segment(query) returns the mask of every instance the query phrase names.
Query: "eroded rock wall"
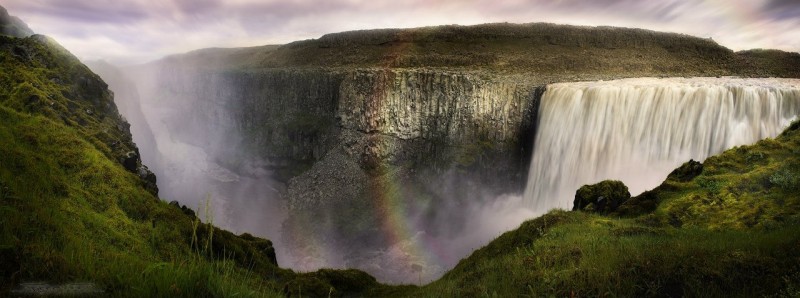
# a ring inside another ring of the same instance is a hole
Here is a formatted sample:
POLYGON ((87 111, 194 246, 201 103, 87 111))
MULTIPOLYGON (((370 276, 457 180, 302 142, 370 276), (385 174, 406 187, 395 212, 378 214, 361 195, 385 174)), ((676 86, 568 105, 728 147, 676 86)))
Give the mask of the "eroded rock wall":
MULTIPOLYGON (((448 226, 459 219, 450 212, 436 212, 458 202, 490 199, 499 193, 522 192, 532 143, 536 104, 542 88, 469 72, 426 69, 213 69, 166 60, 139 71, 140 84, 144 86, 143 100, 147 101, 170 137, 199 148, 224 170, 214 169, 216 173, 230 173, 211 182, 222 185, 246 175, 255 167, 261 167, 279 182, 280 205, 286 210, 286 220, 272 225, 282 225, 283 250, 279 250, 279 258, 292 258, 281 262, 300 269, 345 266, 363 268, 381 258, 363 258, 407 239, 386 236, 385 218, 388 206, 416 214, 421 221, 419 227, 448 226), (291 257, 280 255, 292 251, 291 257)), ((409 268, 406 260, 381 265, 392 270, 371 271, 383 280, 407 281, 394 278, 415 275, 396 271, 409 268)), ((426 233, 449 233, 453 231, 427 228, 426 233)), ((236 209, 235 202, 223 202, 221 208, 236 209)), ((245 215, 230 211, 227 217, 240 218, 245 215)), ((219 186, 217 192, 238 188, 219 186)), ((262 236, 276 239, 275 234, 262 236)))

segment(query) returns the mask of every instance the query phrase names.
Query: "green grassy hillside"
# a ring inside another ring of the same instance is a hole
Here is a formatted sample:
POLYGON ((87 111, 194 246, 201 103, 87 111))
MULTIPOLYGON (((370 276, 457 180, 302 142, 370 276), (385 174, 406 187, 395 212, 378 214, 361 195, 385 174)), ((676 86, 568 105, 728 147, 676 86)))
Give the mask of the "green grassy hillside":
POLYGON ((659 32, 634 28, 573 26, 544 23, 512 24, 508 22, 467 26, 450 25, 404 29, 385 29, 353 31, 329 34, 316 39, 293 42, 285 45, 270 45, 257 47, 226 49, 205 49, 165 58, 166 62, 181 62, 213 69, 316 68, 346 69, 359 68, 431 68, 476 72, 491 76, 510 75, 515 81, 548 82, 580 79, 584 80, 650 76, 717 76, 730 75, 764 77, 797 77, 800 61, 796 59, 796 53, 788 53, 776 50, 734 52, 709 39, 680 34, 659 32))
MULTIPOLYGON (((0 261, 3 265, 0 280, 5 290, 21 282, 43 280, 58 283, 63 282, 92 281, 113 295, 148 296, 178 293, 189 295, 248 293, 253 289, 263 288, 264 280, 252 277, 252 273, 235 266, 235 257, 220 262, 207 257, 208 226, 193 232, 198 224, 178 209, 158 200, 139 185, 137 177, 109 159, 91 143, 82 138, 80 132, 38 115, 23 114, 2 106, 0 110, 0 138, 4 141, 0 151, 0 227, 0 261)), ((266 258, 248 243, 235 251, 232 245, 224 245, 227 253, 252 254, 238 256, 257 260, 266 258)), ((253 263, 263 266, 265 271, 278 271, 273 264, 261 260, 253 263)), ((216 237, 233 237, 228 234, 217 233, 216 237)))
MULTIPOLYGON (((168 296, 202 297, 213 296, 280 296, 284 293, 316 292, 334 296, 361 292, 377 285, 374 278, 355 270, 338 271, 330 270, 301 274, 278 268, 271 242, 245 234, 237 236, 201 222, 189 211, 156 198, 150 174, 138 159, 136 146, 132 143, 127 123, 119 116, 106 85, 75 58, 51 40, 42 36, 23 38, 0 36, 0 195, 0 296, 4 296, 21 283, 39 281, 54 283, 91 282, 111 296, 151 297, 168 296)), ((201 210, 214 206, 189 206, 201 210)))
POLYGON ((131 141, 127 123, 120 117, 105 84, 74 57, 46 37, 17 38, 0 36, 0 141, 0 263, 0 290, 7 291, 21 282, 42 280, 52 282, 92 281, 113 295, 147 296, 179 293, 189 295, 232 293, 248 293, 252 290, 264 288, 268 280, 253 277, 255 273, 275 275, 281 272, 270 259, 271 245, 267 240, 237 236, 212 229, 155 197, 151 177, 136 156, 137 149, 131 141))
POLYGON ((699 168, 686 165, 674 171, 662 185, 624 203, 617 212, 606 216, 583 212, 554 211, 536 219, 524 223, 516 230, 506 233, 465 259, 438 281, 405 294, 412 296, 621 296, 652 296, 755 297, 769 295, 796 297, 800 294, 800 138, 800 122, 796 122, 778 138, 763 140, 754 145, 737 147, 710 158, 699 168))

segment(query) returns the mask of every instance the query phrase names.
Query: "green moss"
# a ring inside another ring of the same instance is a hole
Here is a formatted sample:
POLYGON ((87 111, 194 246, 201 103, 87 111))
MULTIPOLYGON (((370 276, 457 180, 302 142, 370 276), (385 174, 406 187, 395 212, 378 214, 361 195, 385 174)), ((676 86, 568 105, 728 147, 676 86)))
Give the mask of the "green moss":
POLYGON ((617 207, 630 199, 630 193, 625 185, 621 181, 613 180, 608 180, 590 185, 584 185, 576 191, 573 210, 580 210, 605 214, 606 213, 616 211, 617 207))
POLYGON ((0 106, 0 134, 5 142, 0 147, 0 199, 0 217, 3 221, 0 237, 0 257, 4 266, 2 278, 8 286, 22 281, 45 280, 56 282, 87 280, 94 282, 111 294, 127 296, 163 296, 177 293, 190 296, 213 296, 239 294, 250 296, 270 295, 270 281, 254 277, 251 272, 271 271, 281 274, 274 265, 254 259, 254 253, 240 252, 246 249, 256 249, 258 245, 245 245, 248 241, 223 232, 217 234, 220 251, 228 251, 251 257, 248 271, 235 256, 206 260, 190 250, 191 220, 174 207, 160 201, 140 186, 136 177, 108 158, 91 144, 79 137, 79 132, 39 116, 27 116, 0 106))
POLYGON ((800 185, 800 178, 795 170, 785 166, 782 167, 769 177, 769 182, 773 185, 780 187, 786 190, 792 190, 797 189, 800 185))
POLYGON ((567 213, 559 211, 545 216, 560 216, 566 218, 547 228, 540 219, 523 225, 540 224, 535 228, 526 227, 510 233, 536 235, 531 241, 513 243, 505 234, 489 245, 501 244, 504 249, 490 253, 485 249, 481 249, 465 260, 441 279, 418 289, 409 290, 409 296, 611 296, 756 296, 777 291, 786 285, 782 277, 797 271, 796 259, 800 254, 790 248, 799 243, 798 228, 786 227, 768 232, 732 230, 717 232, 693 228, 656 228, 641 226, 634 221, 610 219, 584 213, 567 213))

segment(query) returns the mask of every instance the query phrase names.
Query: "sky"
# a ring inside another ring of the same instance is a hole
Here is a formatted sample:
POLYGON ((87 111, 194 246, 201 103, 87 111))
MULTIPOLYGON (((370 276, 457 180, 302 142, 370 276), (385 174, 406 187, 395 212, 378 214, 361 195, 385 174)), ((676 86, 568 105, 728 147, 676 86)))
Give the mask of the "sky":
POLYGON ((735 50, 770 48, 800 52, 800 0, 554 0, 387 0, 295 0, 289 1, 257 0, 0 0, 0 4, 27 23, 37 33, 51 36, 82 60, 100 59, 119 64, 137 64, 157 59, 167 55, 211 47, 236 47, 275 44, 320 37, 324 34, 350 30, 384 28, 404 28, 452 24, 467 25, 496 22, 528 23, 537 22, 595 26, 602 25, 639 28, 680 33, 706 38, 710 37, 722 45, 735 50))

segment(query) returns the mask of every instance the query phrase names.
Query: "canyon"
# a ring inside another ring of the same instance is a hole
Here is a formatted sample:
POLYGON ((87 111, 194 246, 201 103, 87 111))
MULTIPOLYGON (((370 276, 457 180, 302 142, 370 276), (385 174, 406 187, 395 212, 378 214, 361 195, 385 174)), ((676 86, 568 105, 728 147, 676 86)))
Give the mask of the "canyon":
MULTIPOLYGON (((549 24, 489 24, 473 26, 447 26, 400 30, 375 30, 339 33, 281 46, 200 50, 125 69, 122 74, 139 90, 135 95, 116 94, 119 101, 136 104, 146 117, 136 116, 157 138, 137 143, 155 153, 150 163, 161 180, 162 197, 198 209, 210 200, 215 223, 236 232, 250 232, 275 241, 281 263, 301 271, 326 267, 363 269, 383 281, 407 283, 433 280, 475 249, 525 220, 555 208, 570 208, 572 193, 581 185, 615 177, 633 185, 635 194, 658 185, 672 168, 691 158, 700 160, 734 146, 776 136, 797 113, 793 95, 786 98, 780 120, 754 119, 748 126, 769 125, 768 131, 736 142, 720 136, 686 153, 659 153, 663 145, 657 139, 681 134, 662 127, 646 140, 613 139, 629 146, 612 157, 584 148, 596 157, 586 160, 577 156, 551 155, 534 144, 550 142, 542 130, 564 140, 565 133, 579 140, 590 135, 610 137, 616 130, 569 129, 571 118, 550 107, 554 82, 595 81, 647 76, 715 76, 794 75, 786 70, 754 66, 753 52, 735 53, 707 40, 682 35, 623 28, 562 26, 549 24), (642 142, 651 144, 652 149, 634 149, 642 142), (540 184, 554 184, 557 191, 552 193, 540 184), (535 203, 531 202, 554 196, 562 199, 535 203), (643 163, 641 170, 619 175, 643 163), (647 177, 647 183, 635 183, 638 176, 647 177), (563 167, 543 166, 548 160, 563 167), (639 154, 660 156, 634 159, 639 154)), ((654 98, 664 107, 653 106, 631 94, 632 104, 647 105, 621 113, 644 113, 656 119, 661 116, 640 109, 663 109, 673 104, 670 100, 654 98)), ((686 79, 682 83, 709 82, 709 86, 725 85, 736 80, 686 79)), ((649 83, 669 91, 674 80, 653 78, 649 83)), ((702 107, 683 104, 691 115, 707 117, 702 107)), ((619 112, 589 111, 601 122, 619 112)), ((698 139, 705 140, 721 126, 711 123, 698 139)), ((651 124, 667 128, 694 116, 651 124)), ((705 89, 684 100, 703 101, 705 89)), ((577 141, 560 145, 571 149, 586 146, 577 141)), ((737 108, 759 99, 738 99, 737 108)), ((773 113, 755 106, 746 113, 773 113)), ((790 55, 780 58, 797 64, 797 57, 790 55)), ((791 86, 797 82, 774 82, 791 86)))

